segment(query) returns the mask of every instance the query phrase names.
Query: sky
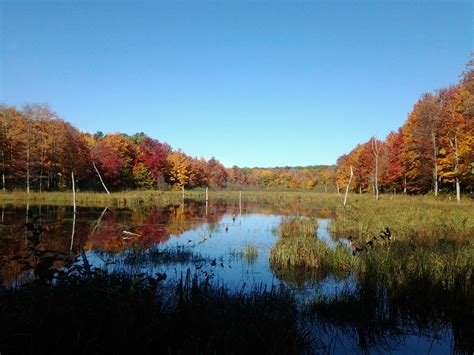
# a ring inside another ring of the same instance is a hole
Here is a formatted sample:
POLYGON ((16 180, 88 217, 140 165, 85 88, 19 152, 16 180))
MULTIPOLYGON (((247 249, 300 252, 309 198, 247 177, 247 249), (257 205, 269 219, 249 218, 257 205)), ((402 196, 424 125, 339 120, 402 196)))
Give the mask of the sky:
POLYGON ((228 167, 235 165, 243 167, 299 166, 335 163, 338 157, 373 136, 384 138, 389 131, 398 129, 421 94, 457 83, 473 48, 473 4, 469 1, 289 1, 109 1, 48 1, 0 0, 0 102, 20 107, 26 103, 47 103, 63 118, 81 130, 91 132, 143 132, 195 157, 216 158, 228 167))

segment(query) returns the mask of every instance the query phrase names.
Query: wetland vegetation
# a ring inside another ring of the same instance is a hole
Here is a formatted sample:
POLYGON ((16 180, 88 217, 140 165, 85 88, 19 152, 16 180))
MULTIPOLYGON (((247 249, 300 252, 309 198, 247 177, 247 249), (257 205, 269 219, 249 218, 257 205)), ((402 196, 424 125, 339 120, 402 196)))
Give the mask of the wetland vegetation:
POLYGON ((472 5, 467 1, 256 1, 0 1, 0 289, 0 354, 381 354, 474 354, 474 53, 468 54, 472 46, 472 5))
POLYGON ((144 352, 167 351, 173 353, 247 351, 254 348, 264 353, 288 353, 362 351, 426 351, 431 346, 435 351, 469 353, 473 348, 474 292, 473 201, 465 199, 459 204, 445 197, 382 195, 378 201, 367 195, 349 195, 349 205, 342 207, 342 197, 336 194, 296 192, 243 192, 211 191, 206 204, 204 191, 187 191, 183 201, 181 192, 122 193, 120 204, 110 203, 119 197, 77 193, 78 209, 75 216, 68 200, 61 201, 60 194, 36 196, 21 205, 11 203, 15 194, 9 194, 2 203, 1 243, 2 323, 11 325, 0 337, 0 347, 6 352, 46 353, 70 343, 77 352, 90 353, 132 347, 144 352))

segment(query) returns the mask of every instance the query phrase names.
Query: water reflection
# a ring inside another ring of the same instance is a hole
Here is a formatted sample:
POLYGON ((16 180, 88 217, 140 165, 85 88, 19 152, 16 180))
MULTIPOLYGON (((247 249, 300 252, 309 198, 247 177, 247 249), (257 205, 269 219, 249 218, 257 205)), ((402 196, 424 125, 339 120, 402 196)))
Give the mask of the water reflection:
MULTIPOLYGON (((184 247, 213 259, 225 260, 228 270, 224 273, 218 272, 219 277, 236 284, 244 282, 260 282, 266 285, 271 285, 276 277, 268 266, 268 252, 275 239, 271 231, 278 226, 280 216, 294 214, 304 214, 300 207, 290 204, 260 205, 255 202, 246 202, 241 205, 224 202, 206 204, 192 202, 162 207, 145 207, 137 209, 115 208, 78 208, 76 214, 68 206, 18 206, 6 205, 2 206, 2 221, 0 225, 0 258, 1 284, 5 286, 11 285, 30 272, 26 266, 19 261, 31 254, 31 247, 28 243, 28 237, 32 232, 25 227, 34 218, 41 231, 36 249, 42 252, 59 253, 67 254, 73 259, 80 255, 81 247, 85 250, 93 265, 98 266, 99 260, 94 254, 113 256, 120 263, 125 250, 132 249, 136 252, 149 249, 157 245, 173 248, 184 247), (250 265, 241 257, 247 243, 258 249, 258 255, 250 265)), ((315 208, 306 213, 315 213, 325 218, 332 216, 332 211, 328 209, 315 208)), ((160 263, 155 263, 154 267, 158 268, 160 263)), ((151 266, 141 265, 144 269, 151 266)))
POLYGON ((473 313, 462 309, 470 306, 469 299, 457 299, 452 302, 424 302, 422 298, 411 296, 412 288, 389 290, 382 280, 364 280, 351 273, 341 272, 323 273, 319 271, 273 267, 269 262, 269 253, 277 238, 275 231, 284 216, 294 215, 316 217, 318 222, 317 237, 333 249, 342 242, 333 239, 328 230, 328 224, 334 216, 333 210, 322 208, 304 208, 297 203, 264 204, 248 201, 241 205, 220 201, 205 203, 191 202, 161 207, 144 207, 136 209, 116 208, 79 208, 74 215, 72 208, 62 206, 2 206, 0 229, 0 281, 3 286, 11 286, 34 278, 48 280, 55 270, 80 263, 87 272, 96 267, 145 273, 152 275, 167 273, 168 280, 178 279, 189 269, 195 274, 221 282, 231 289, 250 289, 255 285, 270 287, 279 283, 294 290, 297 297, 309 306, 312 330, 320 339, 327 352, 434 352, 468 351, 472 349, 470 317, 473 313))

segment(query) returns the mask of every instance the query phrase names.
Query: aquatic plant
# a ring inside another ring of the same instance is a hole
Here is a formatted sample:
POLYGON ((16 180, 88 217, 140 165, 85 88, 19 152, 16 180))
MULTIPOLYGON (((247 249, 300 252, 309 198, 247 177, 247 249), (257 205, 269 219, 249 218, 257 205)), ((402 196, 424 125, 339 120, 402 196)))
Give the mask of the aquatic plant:
POLYGON ((298 322, 298 311, 292 295, 283 289, 257 289, 235 292, 187 273, 177 285, 167 285, 163 274, 152 277, 141 274, 109 273, 105 270, 95 270, 89 276, 76 267, 75 272, 60 274, 54 283, 40 284, 34 282, 15 289, 0 291, 0 323, 6 325, 0 335, 0 348, 7 353, 55 353, 65 351, 76 353, 125 353, 251 353, 301 353, 308 350, 311 344, 308 332, 298 322))
POLYGON ((279 230, 279 239, 270 252, 270 263, 274 266, 281 267, 312 268, 327 273, 335 271, 337 272, 350 270, 354 261, 346 248, 341 245, 333 249, 328 246, 325 242, 317 238, 315 233, 317 225, 315 219, 297 218, 289 218, 282 221, 279 230))
POLYGON ((249 242, 245 244, 244 249, 242 253, 243 257, 246 259, 249 264, 253 264, 256 260, 259 254, 259 251, 257 247, 254 243, 249 242))

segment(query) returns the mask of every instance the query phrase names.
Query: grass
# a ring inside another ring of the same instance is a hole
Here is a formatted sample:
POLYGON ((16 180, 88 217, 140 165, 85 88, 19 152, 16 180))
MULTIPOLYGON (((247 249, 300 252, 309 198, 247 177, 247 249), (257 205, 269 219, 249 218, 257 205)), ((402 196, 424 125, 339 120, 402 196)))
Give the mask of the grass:
POLYGON ((472 217, 468 202, 461 206, 449 205, 445 202, 421 198, 403 198, 400 202, 380 201, 374 206, 372 201, 365 199, 356 201, 348 210, 338 209, 331 227, 342 234, 357 236, 360 244, 376 235, 388 225, 393 233, 392 240, 377 240, 374 245, 353 256, 348 248, 341 244, 332 249, 325 243, 314 236, 313 221, 301 218, 284 220, 278 231, 279 238, 270 255, 271 267, 277 276, 297 286, 307 286, 309 277, 320 281, 328 275, 350 274, 357 290, 345 289, 334 296, 321 294, 305 307, 305 316, 315 320, 315 326, 330 332, 332 338, 351 336, 356 339, 360 350, 390 351, 402 344, 407 334, 434 336, 442 336, 449 329, 453 330, 454 350, 461 353, 472 353, 474 349, 474 335, 472 326, 474 319, 474 242, 471 230, 472 217), (416 219, 418 223, 411 223, 409 217, 416 219), (364 227, 355 232, 356 225, 364 227))
POLYGON ((314 219, 288 217, 283 220, 278 229, 278 236, 281 238, 291 238, 297 235, 300 236, 306 236, 313 237, 316 235, 317 225, 317 221, 314 219))
MULTIPOLYGON (((266 205, 271 210, 278 210, 281 214, 288 215, 298 214, 303 216, 326 215, 330 218, 335 217, 330 229, 336 236, 346 236, 351 234, 356 238, 368 238, 388 226, 393 230, 398 238, 414 237, 444 236, 448 234, 454 234, 458 237, 468 237, 474 235, 474 217, 472 213, 474 206, 474 199, 465 196, 459 205, 445 196, 438 197, 428 196, 381 195, 380 200, 375 202, 373 196, 350 194, 347 209, 342 208, 343 195, 307 191, 293 192, 243 191, 242 196, 243 205, 257 203, 264 208, 266 205)), ((77 205, 87 207, 113 207, 163 206, 182 203, 181 191, 126 191, 109 194, 92 192, 78 192, 76 196, 77 205)), ((72 197, 70 192, 50 192, 44 193, 0 192, 0 203, 28 204, 72 205, 72 197)), ((239 191, 213 190, 209 194, 210 201, 239 203, 239 191)), ((185 192, 185 201, 205 201, 205 191, 197 189, 185 192)))
POLYGON ((283 220, 278 230, 279 239, 270 252, 270 262, 273 268, 290 268, 315 269, 324 273, 337 272, 350 270, 353 263, 353 259, 346 249, 342 246, 338 246, 332 250, 324 241, 317 239, 316 234, 317 224, 314 219, 300 218, 288 218, 283 220))
POLYGON ((176 264, 198 263, 199 262, 207 261, 207 259, 199 254, 198 254, 187 248, 180 246, 172 248, 168 247, 164 248, 160 247, 155 247, 144 250, 140 248, 136 249, 132 248, 122 253, 124 258, 123 263, 129 265, 134 265, 143 266, 149 264, 161 265, 176 264))
MULTIPOLYGON (((91 207, 121 206, 164 205, 182 203, 182 191, 136 190, 108 193, 99 192, 76 192, 76 202, 78 206, 91 207)), ((334 207, 338 204, 340 199, 335 194, 301 191, 242 191, 242 202, 257 202, 263 205, 268 204, 285 208, 293 213, 298 206, 302 206, 307 210, 317 208, 329 208, 334 207)), ((28 194, 23 191, 0 192, 0 203, 35 204, 66 205, 72 205, 72 195, 71 191, 61 192, 32 192, 28 194)), ((210 201, 222 200, 239 202, 240 191, 218 190, 210 190, 209 195, 210 201)), ((205 190, 201 189, 185 190, 185 201, 205 201, 205 190)))
POLYGON ((9 325, 0 334, 0 348, 3 353, 25 353, 44 354, 68 352, 75 353, 168 353, 172 354, 197 353, 249 353, 253 352, 269 354, 284 353, 295 354, 307 351, 311 345, 308 334, 300 325, 296 306, 292 295, 281 289, 255 289, 249 292, 231 292, 225 288, 191 276, 189 271, 176 286, 166 285, 162 278, 153 278, 138 274, 109 273, 96 269, 90 276, 81 273, 65 274, 57 278, 54 283, 48 282, 44 283, 34 282, 16 289, 5 290, 0 293, 0 323, 9 325))
MULTIPOLYGON (((330 275, 340 278, 350 275, 357 289, 345 290, 335 296, 319 295, 306 308, 306 315, 334 327, 333 332, 348 332, 358 338, 360 349, 364 350, 386 344, 409 333, 415 334, 452 329, 455 351, 473 353, 474 292, 474 201, 466 197, 459 205, 445 197, 384 195, 376 202, 371 195, 350 195, 348 207, 342 208, 342 196, 309 192, 245 192, 243 196, 244 206, 259 205, 263 212, 305 216, 301 218, 285 218, 277 231, 278 239, 270 254, 270 267, 278 278, 300 286, 307 284, 308 279, 322 280, 330 275), (388 226, 393 234, 390 242, 376 242, 373 248, 363 250, 355 256, 342 244, 332 248, 316 236, 316 220, 308 217, 322 213, 332 219, 330 230, 334 236, 342 239, 350 236, 362 246, 388 226)), ((133 344, 139 351, 208 353, 236 351, 287 352, 306 351, 307 337, 298 324, 295 302, 283 292, 259 290, 249 293, 235 293, 189 276, 176 287, 164 287, 162 282, 141 276, 98 274, 91 279, 82 277, 60 280, 54 287, 47 283, 41 286, 26 285, 20 289, 0 292, 0 322, 14 325, 13 330, 0 335, 0 351, 6 346, 19 346, 19 352, 47 352, 47 341, 54 338, 53 350, 70 342, 82 352, 121 350, 124 345, 133 344), (101 317, 96 325, 92 317, 93 312, 101 317), (114 322, 109 331, 106 315, 114 322), (277 339, 276 345, 264 339, 277 339), (285 345, 288 337, 296 337, 285 345), (79 291, 77 297, 71 289, 79 291)), ((117 192, 110 195, 95 193, 78 193, 78 204, 82 206, 151 206, 182 202, 181 192, 117 192)), ((132 264, 178 262, 193 262, 200 258, 184 250, 158 250, 146 253, 129 253, 126 260, 132 264)), ((26 194, 18 193, 0 193, 0 202, 64 204, 71 204, 69 193, 26 194)), ((237 206, 239 192, 211 191, 210 202, 224 201, 237 206)), ((245 245, 242 255, 250 262, 258 256, 258 249, 252 243, 245 245)), ((186 191, 186 201, 204 201, 204 191, 186 191)))
MULTIPOLYGON (((341 244, 332 249, 323 241, 315 237, 316 224, 314 220, 302 218, 291 218, 283 220, 278 230, 279 238, 270 253, 270 262, 275 269, 288 268, 304 268, 325 271, 329 273, 335 273, 343 271, 350 271, 359 275, 368 275, 373 278, 383 278, 385 283, 392 287, 399 287, 409 280, 416 280, 420 282, 426 280, 443 288, 449 290, 453 288, 470 289, 474 284, 474 240, 471 235, 463 234, 470 227, 465 225, 459 227, 459 234, 453 232, 454 223, 450 233, 439 234, 437 230, 430 230, 425 226, 425 230, 410 236, 406 233, 412 228, 406 227, 401 234, 400 229, 393 227, 398 233, 389 241, 377 241, 372 248, 365 249, 355 256, 351 255, 347 247, 341 244)), ((368 235, 378 235, 372 227, 368 235)), ((361 220, 364 215, 371 218, 369 213, 359 214, 361 220)), ((336 219, 333 225, 338 226, 340 222, 336 219)))
POLYGON ((350 334, 356 338, 362 351, 376 348, 380 351, 391 351, 389 344, 402 343, 407 334, 437 334, 441 336, 450 328, 453 333, 455 353, 472 353, 474 349, 474 334, 472 326, 474 318, 474 241, 469 231, 471 221, 462 205, 456 213, 442 204, 431 200, 425 205, 425 220, 421 218, 419 200, 415 199, 412 204, 395 205, 390 208, 384 202, 377 206, 378 215, 365 211, 362 207, 365 202, 360 202, 360 208, 347 210, 347 219, 333 221, 333 225, 349 232, 356 221, 367 226, 359 236, 359 240, 378 234, 373 222, 378 228, 391 220, 394 238, 391 242, 377 242, 373 248, 367 248, 353 257, 352 274, 357 288, 355 292, 346 290, 335 296, 317 296, 307 308, 307 314, 330 326, 333 333, 350 334), (446 228, 438 230, 439 220, 433 216, 440 216, 444 213, 446 218, 442 223, 446 228), (406 209, 396 217, 389 220, 389 216, 397 212, 397 208, 406 209), (411 223, 407 216, 418 219, 418 223, 411 223), (458 225, 457 220, 463 221, 458 225))
POLYGON ((400 240, 431 240, 450 237, 459 240, 472 238, 474 234, 474 202, 467 198, 459 205, 442 197, 438 198, 427 196, 397 196, 391 200, 387 195, 376 202, 367 195, 353 196, 349 206, 346 211, 339 207, 336 212, 336 217, 330 225, 331 232, 337 236, 347 236, 351 235, 356 239, 364 241, 376 235, 388 226, 391 230, 394 238, 400 240))
MULTIPOLYGON (((131 207, 145 205, 164 205, 178 203, 182 201, 182 197, 181 192, 173 191, 127 191, 125 192, 118 192, 109 194, 93 192, 78 192, 76 195, 76 202, 77 206, 90 207, 105 207, 126 206, 131 207)), ((29 194, 25 192, 2 192, 0 195, 0 201, 6 203, 22 203, 60 205, 72 205, 72 192, 47 192, 43 193, 33 192, 29 194)), ((192 192, 193 197, 198 197, 202 194, 199 192, 192 192)), ((189 191, 188 196, 191 194, 189 191)))
MULTIPOLYGON (((402 344, 407 335, 425 335, 433 338, 445 336, 449 328, 452 332, 453 341, 452 352, 471 354, 474 350, 474 330, 472 326, 474 319, 474 290, 472 286, 472 265, 469 277, 464 273, 456 273, 459 277, 449 281, 442 277, 434 275, 435 271, 428 271, 432 264, 426 265, 426 274, 413 266, 400 267, 390 270, 393 265, 393 260, 385 264, 371 260, 366 269, 356 274, 356 291, 345 289, 335 295, 319 295, 306 305, 304 313, 306 317, 330 332, 335 337, 349 334, 356 339, 361 350, 378 349, 377 352, 394 350, 389 345, 397 347, 402 344), (399 272, 405 269, 404 273, 399 272)), ((449 270, 447 275, 454 275, 449 270)))
POLYGON ((242 256, 246 259, 249 264, 253 264, 256 260, 259 254, 259 251, 255 244, 249 242, 245 244, 244 249, 242 253, 242 256))

